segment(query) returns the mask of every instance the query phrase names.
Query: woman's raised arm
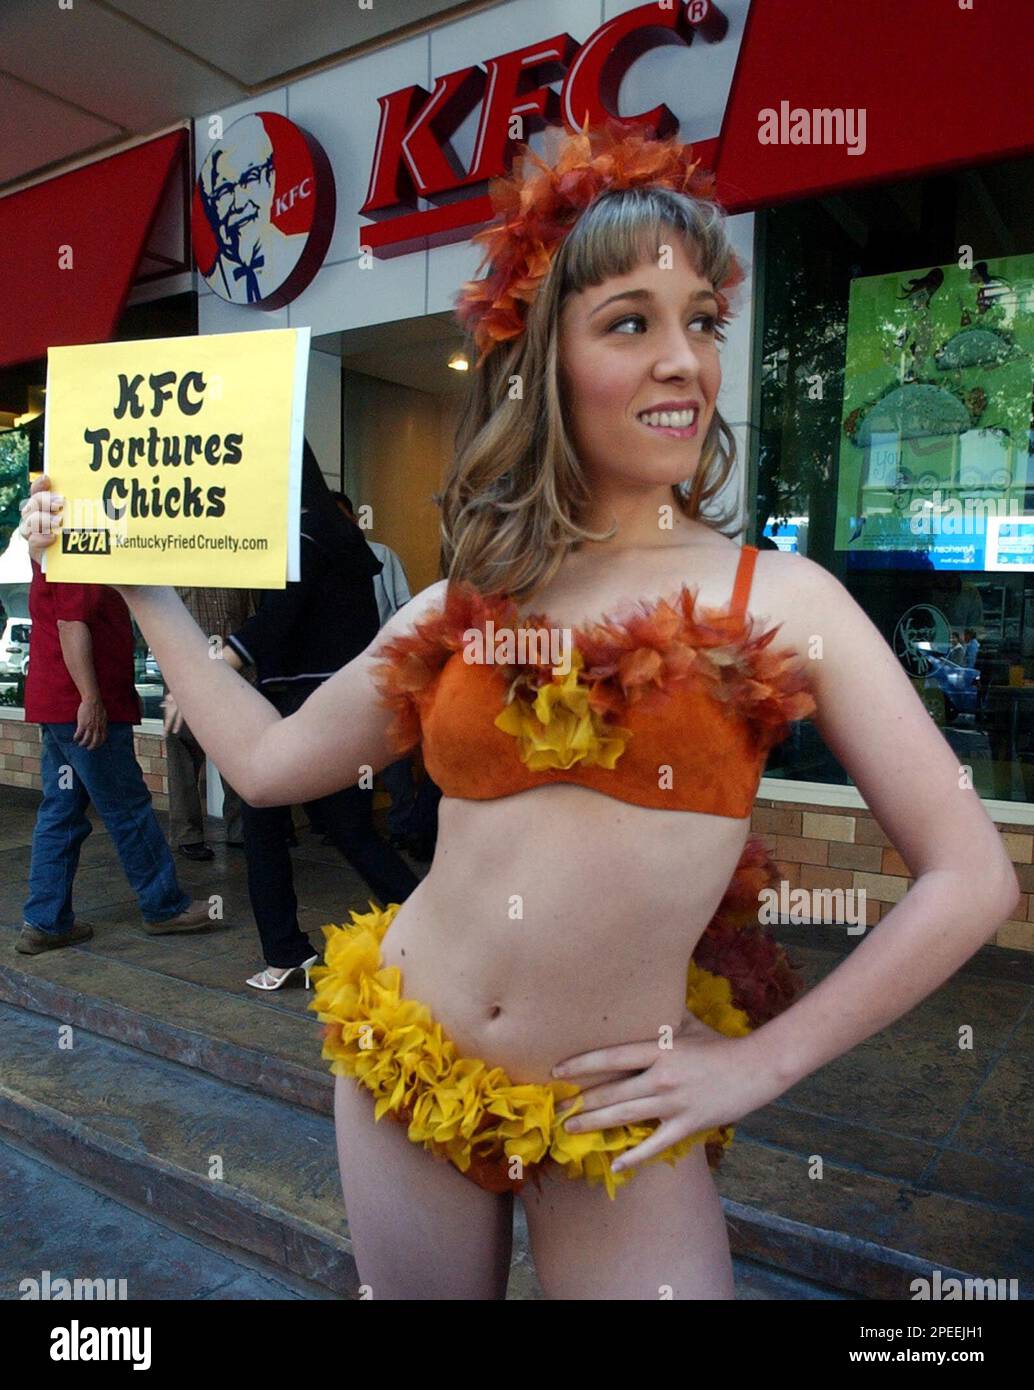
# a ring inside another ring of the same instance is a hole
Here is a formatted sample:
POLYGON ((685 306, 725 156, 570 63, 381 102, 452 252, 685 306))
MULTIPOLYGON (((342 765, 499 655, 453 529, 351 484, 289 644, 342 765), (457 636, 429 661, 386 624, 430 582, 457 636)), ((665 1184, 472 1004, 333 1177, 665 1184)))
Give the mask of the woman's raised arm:
POLYGON ((269 806, 308 801, 357 783, 366 768, 375 773, 400 756, 387 735, 393 712, 382 703, 374 677, 375 657, 384 643, 405 630, 444 594, 444 580, 423 591, 385 624, 367 648, 317 688, 294 714, 284 717, 226 663, 214 657, 211 647, 173 589, 127 588, 121 590, 156 658, 177 705, 197 741, 250 805, 269 806))
MULTIPOLYGON (((393 712, 381 702, 373 676, 376 655, 382 644, 405 630, 444 595, 445 581, 439 581, 415 597, 388 621, 367 648, 316 690, 299 710, 285 718, 225 662, 193 620, 173 588, 118 586, 151 649, 184 719, 201 746, 248 803, 256 806, 289 804, 313 799, 356 783, 366 767, 376 773, 399 755, 387 736, 393 712)), ((47 477, 35 480, 30 498, 24 507, 21 529, 36 560, 57 537, 62 501, 51 494, 47 477)))

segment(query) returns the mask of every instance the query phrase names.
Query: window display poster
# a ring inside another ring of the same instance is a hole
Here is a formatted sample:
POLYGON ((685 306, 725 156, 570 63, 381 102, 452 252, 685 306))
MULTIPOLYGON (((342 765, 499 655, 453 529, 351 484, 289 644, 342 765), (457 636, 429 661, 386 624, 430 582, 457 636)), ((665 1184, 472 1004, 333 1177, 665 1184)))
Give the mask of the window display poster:
POLYGON ((981 261, 977 251, 964 246, 956 263, 856 279, 851 283, 839 455, 835 549, 850 552, 923 552, 926 565, 940 569, 984 570, 989 531, 1034 512, 1034 476, 1028 485, 1034 368, 1034 254, 981 261))
POLYGON ((274 589, 298 578, 301 465, 310 329, 296 328, 52 348, 48 355, 44 467, 65 503, 59 538, 44 555, 44 573, 54 582, 274 589))

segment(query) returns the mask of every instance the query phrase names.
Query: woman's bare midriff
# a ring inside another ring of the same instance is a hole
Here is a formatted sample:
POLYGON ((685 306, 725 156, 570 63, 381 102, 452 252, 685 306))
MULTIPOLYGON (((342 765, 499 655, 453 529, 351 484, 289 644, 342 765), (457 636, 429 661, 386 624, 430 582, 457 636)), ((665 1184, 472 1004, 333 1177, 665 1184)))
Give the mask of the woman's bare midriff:
MULTIPOLYGON (((579 1053, 636 1040, 658 1040, 663 1025, 677 1030, 684 1018, 687 962, 729 884, 748 836, 750 819, 640 807, 583 787, 565 784, 537 787, 507 797, 476 801, 442 797, 435 857, 429 874, 403 905, 383 939, 383 960, 401 970, 403 995, 423 1001, 463 1054, 501 1066, 517 1082, 546 1083, 554 1063, 579 1053)), ((630 598, 672 597, 685 580, 693 584, 703 607, 722 607, 732 594, 740 547, 695 522, 684 532, 697 542, 592 556, 573 551, 547 586, 522 602, 523 617, 535 611, 576 628, 589 617, 615 611, 630 598)), ((755 581, 752 604, 778 619, 785 616, 755 581)), ((583 1087, 625 1073, 609 1071, 578 1081, 583 1087)))
MULTIPOLYGON (((383 962, 401 969, 403 995, 424 1002, 461 1053, 503 1067, 513 1081, 545 1083, 558 1060, 600 1047, 640 1040, 657 1040, 665 1024, 677 1031, 684 1018, 687 961, 727 888, 749 832, 749 820, 639 807, 575 785, 553 785, 487 801, 441 799, 436 853, 429 874, 402 906, 383 939, 383 962)), ((611 1071, 578 1082, 582 1087, 621 1074, 611 1071)))

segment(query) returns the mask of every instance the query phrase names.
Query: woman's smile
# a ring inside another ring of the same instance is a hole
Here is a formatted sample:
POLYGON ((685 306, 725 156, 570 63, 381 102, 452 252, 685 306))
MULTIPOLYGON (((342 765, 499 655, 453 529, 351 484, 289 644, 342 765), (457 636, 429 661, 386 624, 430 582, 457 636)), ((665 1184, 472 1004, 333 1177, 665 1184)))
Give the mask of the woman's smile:
POLYGON ((699 412, 699 403, 693 402, 681 408, 671 407, 660 407, 640 412, 636 417, 636 421, 656 434, 666 435, 679 439, 690 439, 696 437, 699 412))

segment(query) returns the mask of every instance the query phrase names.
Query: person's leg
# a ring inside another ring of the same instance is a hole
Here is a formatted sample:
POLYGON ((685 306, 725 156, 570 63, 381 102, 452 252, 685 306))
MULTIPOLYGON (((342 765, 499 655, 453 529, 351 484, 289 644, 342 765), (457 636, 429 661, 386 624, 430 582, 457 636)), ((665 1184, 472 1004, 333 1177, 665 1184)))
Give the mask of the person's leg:
POLYGON ((163 922, 187 910, 192 900, 178 883, 174 861, 152 806, 151 797, 134 754, 132 725, 127 722, 109 723, 107 740, 96 749, 86 751, 70 736, 60 739, 61 753, 81 780, 111 836, 126 876, 138 899, 145 920, 151 923, 163 922))
POLYGON ((166 737, 170 824, 170 843, 177 847, 202 843, 205 839, 204 819, 199 790, 199 771, 205 757, 187 727, 183 725, 178 733, 169 733, 166 737))
POLYGON ((335 1119, 341 1183, 359 1277, 374 1300, 505 1299, 512 1248, 512 1195, 488 1193, 465 1177, 447 1160, 439 1159, 408 1139, 405 1125, 388 1113, 375 1123, 373 1096, 350 1077, 338 1076, 335 1089, 335 1119))
MULTIPOLYGON (((439 1087, 450 1084, 441 1069, 440 1028, 404 1027, 418 1001, 393 994, 371 1000, 363 985, 383 962, 383 952, 371 954, 395 914, 390 911, 358 918, 354 949, 343 954, 327 947, 333 963, 319 973, 314 1009, 328 1027, 322 1055, 338 1071, 364 1070, 360 1059, 369 1022, 385 1033, 382 1063, 371 1076, 372 1089, 346 1073, 336 1077, 335 1118, 341 1181, 360 1278, 374 1298, 410 1298, 503 1299, 510 1265, 513 1207, 512 1192, 488 1192, 446 1158, 436 1156, 408 1137, 410 1112, 420 1113, 439 1087), (402 1052, 415 1085, 404 1098, 391 1088, 402 1052), (377 1101, 387 1077, 387 1103, 409 1105, 406 1115, 385 1112, 377 1122, 377 1101)), ((478 1127, 479 1115, 467 1115, 472 1128, 478 1127)), ((474 1096, 475 1111, 484 1108, 474 1096)))
MULTIPOLYGON (((23 915, 24 922, 45 933, 63 933, 73 928, 72 890, 82 845, 93 829, 86 813, 90 799, 82 781, 63 757, 54 726, 43 724, 41 728, 42 740, 40 764, 43 793, 34 828, 30 863, 28 896, 23 915)), ((66 725, 62 728, 67 738, 74 732, 75 725, 66 725)))
POLYGON ((426 772, 416 788, 412 814, 410 818, 410 833, 415 837, 423 839, 432 850, 437 838, 438 822, 438 806, 442 796, 441 790, 426 772))
POLYGON ((296 967, 316 954, 308 938, 300 930, 297 918, 297 901, 293 884, 293 868, 287 842, 291 826, 291 807, 253 807, 244 801, 242 811, 249 894, 266 964, 279 969, 296 967))
POLYGON ((413 781, 411 759, 408 755, 399 759, 382 769, 379 775, 390 798, 390 804, 387 814, 388 829, 391 835, 401 837, 409 833, 409 823, 415 801, 415 789, 413 781))
POLYGON ((672 1166, 662 1162, 636 1168, 633 1179, 619 1187, 612 1201, 604 1189, 555 1171, 544 1178, 540 1192, 529 1182, 522 1190, 532 1256, 542 1290, 548 1299, 581 1300, 722 1300, 736 1298, 729 1241, 720 1199, 701 1143, 672 1166))
POLYGON ((244 839, 242 812, 242 799, 236 791, 220 772, 220 778, 223 790, 223 803, 222 812, 225 839, 227 843, 241 844, 244 839))
POLYGON ((372 815, 373 791, 354 785, 305 805, 313 825, 325 834, 364 879, 381 904, 404 901, 418 885, 419 880, 401 857, 375 830, 372 815))

